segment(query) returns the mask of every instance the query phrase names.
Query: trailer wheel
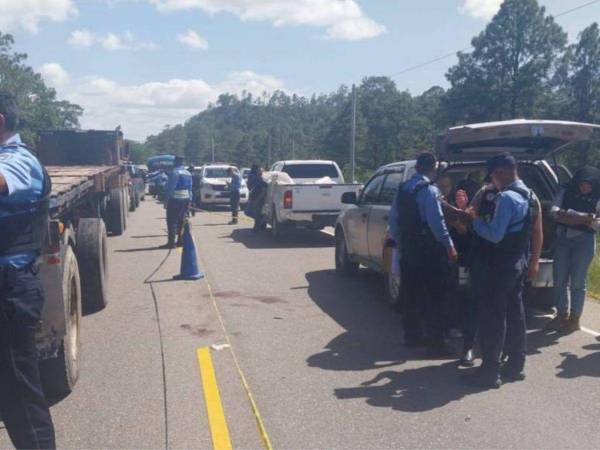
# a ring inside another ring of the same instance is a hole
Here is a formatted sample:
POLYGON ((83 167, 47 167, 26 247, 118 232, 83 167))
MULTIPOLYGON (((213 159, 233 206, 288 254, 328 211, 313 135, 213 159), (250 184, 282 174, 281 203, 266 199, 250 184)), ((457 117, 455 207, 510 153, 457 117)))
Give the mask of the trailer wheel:
POLYGON ((60 345, 57 357, 45 360, 40 363, 42 381, 46 397, 54 399, 63 399, 71 393, 78 379, 79 375, 80 329, 82 311, 81 306, 81 285, 77 260, 71 246, 68 246, 64 257, 63 278, 63 301, 65 309, 65 315, 66 333, 60 345))
POLYGON ((105 225, 102 219, 90 218, 83 218, 79 220, 76 237, 77 241, 76 253, 79 265, 81 269, 82 291, 82 300, 84 313, 91 313, 99 311, 105 308, 107 304, 106 284, 107 272, 107 238, 105 225))
POLYGON ((126 218, 124 208, 124 198, 122 189, 118 188, 110 189, 107 211, 106 223, 108 231, 112 235, 122 235, 125 230, 125 226, 126 218))
POLYGON ((123 205, 124 211, 124 215, 125 219, 124 224, 124 229, 127 229, 127 217, 129 216, 130 208, 130 204, 131 202, 128 188, 126 187, 122 190, 124 201, 123 205))

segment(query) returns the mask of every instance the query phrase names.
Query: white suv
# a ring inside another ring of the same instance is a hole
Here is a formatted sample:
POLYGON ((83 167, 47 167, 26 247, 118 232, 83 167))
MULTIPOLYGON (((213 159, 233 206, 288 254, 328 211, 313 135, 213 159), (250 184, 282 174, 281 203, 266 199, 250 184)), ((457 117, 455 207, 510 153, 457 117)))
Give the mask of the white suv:
MULTIPOLYGON (((198 201, 200 205, 224 205, 229 204, 230 198, 230 178, 228 174, 229 169, 233 168, 235 172, 239 174, 237 167, 227 164, 209 164, 201 167, 200 172, 200 181, 198 201)), ((242 180, 242 186, 240 190, 240 204, 244 205, 248 202, 249 192, 245 180, 242 180)))

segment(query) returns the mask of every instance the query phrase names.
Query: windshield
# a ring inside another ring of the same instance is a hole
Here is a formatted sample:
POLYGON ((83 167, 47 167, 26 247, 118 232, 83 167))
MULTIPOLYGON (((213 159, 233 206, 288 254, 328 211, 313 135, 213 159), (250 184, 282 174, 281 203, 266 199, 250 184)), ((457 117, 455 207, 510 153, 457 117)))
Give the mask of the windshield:
POLYGON ((281 171, 288 174, 291 178, 310 179, 317 179, 325 177, 338 178, 339 176, 337 169, 333 164, 296 164, 292 165, 285 165, 281 171))
POLYGON ((204 177, 207 178, 229 178, 230 176, 228 173, 228 168, 207 168, 204 172, 204 177))

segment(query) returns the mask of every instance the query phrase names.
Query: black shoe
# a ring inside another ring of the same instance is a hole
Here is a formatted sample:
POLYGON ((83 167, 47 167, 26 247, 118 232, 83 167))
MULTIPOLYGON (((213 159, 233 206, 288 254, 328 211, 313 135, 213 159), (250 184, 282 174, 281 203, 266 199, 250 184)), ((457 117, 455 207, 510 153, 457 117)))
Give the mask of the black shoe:
POLYGON ((464 353, 462 357, 459 362, 459 366, 464 367, 473 367, 475 363, 474 362, 474 354, 472 349, 467 349, 464 353))
POLYGON ((173 249, 175 248, 175 244, 168 243, 163 245, 162 245, 157 248, 161 249, 173 249))
POLYGON ((525 380, 526 376, 523 370, 516 369, 507 365, 501 366, 500 373, 501 377, 504 382, 516 382, 525 380))
POLYGON ((461 382, 466 385, 472 387, 483 389, 498 389, 502 386, 502 381, 497 373, 490 373, 489 371, 479 368, 475 372, 465 375, 461 376, 461 382))

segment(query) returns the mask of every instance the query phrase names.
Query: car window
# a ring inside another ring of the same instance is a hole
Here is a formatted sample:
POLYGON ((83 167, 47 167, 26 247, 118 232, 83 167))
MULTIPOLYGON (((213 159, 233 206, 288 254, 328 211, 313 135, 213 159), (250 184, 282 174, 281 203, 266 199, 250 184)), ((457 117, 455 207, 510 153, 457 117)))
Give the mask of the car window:
POLYGON ((207 168, 204 173, 204 177, 209 178, 228 178, 229 176, 228 172, 228 168, 207 168))
POLYGON ((365 203, 378 203, 379 196, 383 183, 385 176, 383 175, 378 175, 370 181, 364 189, 361 201, 365 203))
POLYGON ((379 203, 391 205, 397 191, 399 184, 403 181, 404 175, 404 171, 398 172, 388 174, 383 185, 383 187, 380 194, 379 203))
POLYGON ((282 169, 282 171, 288 174, 291 178, 310 179, 315 178, 317 179, 325 177, 336 178, 339 176, 337 169, 333 164, 309 163, 307 164, 291 164, 285 165, 282 169))

